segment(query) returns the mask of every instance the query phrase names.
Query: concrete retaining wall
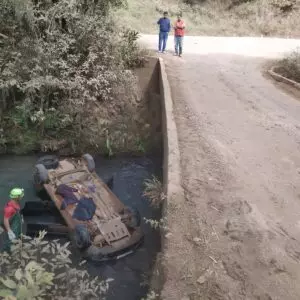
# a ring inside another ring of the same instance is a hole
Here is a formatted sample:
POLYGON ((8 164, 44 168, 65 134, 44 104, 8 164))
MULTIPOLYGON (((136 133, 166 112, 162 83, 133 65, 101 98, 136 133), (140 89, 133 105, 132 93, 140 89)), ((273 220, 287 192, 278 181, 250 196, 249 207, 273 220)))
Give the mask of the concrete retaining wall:
POLYGON ((147 145, 147 152, 154 152, 161 153, 162 135, 161 103, 160 98, 159 71, 159 64, 157 58, 153 57, 148 57, 144 67, 135 70, 135 73, 138 79, 139 91, 139 106, 140 106, 137 110, 143 123, 148 124, 147 136, 145 136, 145 141, 147 145))
MULTIPOLYGON (((181 188, 180 156, 177 133, 177 129, 174 117, 172 97, 163 59, 159 57, 159 83, 161 99, 162 117, 163 149, 163 181, 164 189, 167 199, 164 204, 162 214, 163 217, 166 221, 168 227, 168 222, 171 217, 168 207, 171 203, 180 203, 184 196, 182 186, 181 188)), ((168 247, 172 247, 170 240, 166 236, 165 230, 161 230, 161 234, 162 253, 157 259, 154 269, 150 289, 161 292, 162 299, 167 299, 168 297, 165 292, 168 290, 168 278, 172 277, 172 274, 168 274, 167 270, 167 266, 170 262, 167 261, 166 255, 168 251, 168 247)))
POLYGON ((159 68, 160 66, 159 79, 160 89, 162 108, 162 120, 163 142, 164 155, 163 156, 163 181, 167 198, 167 202, 172 201, 172 197, 176 196, 182 192, 181 184, 180 167, 180 156, 178 143, 177 130, 176 124, 174 119, 173 108, 173 103, 171 95, 171 92, 166 72, 164 63, 162 58, 159 58, 159 68))

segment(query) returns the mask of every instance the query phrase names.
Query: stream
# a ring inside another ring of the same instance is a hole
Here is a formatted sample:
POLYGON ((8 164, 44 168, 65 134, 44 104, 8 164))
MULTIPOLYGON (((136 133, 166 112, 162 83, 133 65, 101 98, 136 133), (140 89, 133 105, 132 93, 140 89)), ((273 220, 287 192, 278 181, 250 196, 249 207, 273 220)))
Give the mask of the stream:
MULTIPOLYGON (((160 236, 159 232, 143 222, 142 227, 145 234, 145 242, 134 253, 117 261, 101 263, 89 262, 86 266, 91 275, 98 275, 104 278, 111 278, 115 280, 110 283, 110 288, 107 297, 108 300, 122 300, 126 299, 131 300, 139 300, 147 294, 149 280, 156 255, 160 250, 160 236)), ((113 191, 125 205, 136 207, 139 211, 142 217, 156 219, 160 219, 160 212, 151 208, 147 200, 142 196, 144 187, 144 180, 150 178, 154 174, 160 178, 161 174, 161 160, 159 156, 139 157, 123 157, 107 159, 101 157, 95 157, 96 167, 97 174, 104 180, 111 178, 112 175, 114 179, 113 187, 113 191)), ((33 155, 29 156, 17 156, 5 155, 0 157, 0 199, 1 219, 3 214, 3 207, 8 200, 9 191, 14 187, 18 186, 24 188, 25 192, 25 196, 22 205, 27 201, 40 201, 34 191, 32 176, 34 166, 37 160, 37 156, 33 155)))

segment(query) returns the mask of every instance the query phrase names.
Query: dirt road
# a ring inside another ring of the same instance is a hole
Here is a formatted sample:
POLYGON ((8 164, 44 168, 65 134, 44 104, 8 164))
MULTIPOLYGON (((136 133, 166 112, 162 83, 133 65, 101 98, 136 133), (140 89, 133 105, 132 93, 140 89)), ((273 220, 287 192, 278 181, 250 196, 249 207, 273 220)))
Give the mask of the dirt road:
MULTIPOLYGON (((175 205, 171 207, 170 229, 174 240, 173 245, 166 254, 167 266, 169 270, 164 292, 165 299, 234 299, 281 300, 300 299, 300 109, 300 102, 276 87, 273 82, 264 78, 261 72, 261 64, 269 57, 273 58, 290 48, 300 45, 300 41, 291 40, 283 41, 263 39, 245 39, 189 38, 185 45, 186 53, 182 59, 168 54, 164 56, 173 97, 181 156, 182 182, 185 193, 184 203, 179 207, 175 205)), ((156 37, 144 36, 143 41, 151 48, 156 48, 156 37)))

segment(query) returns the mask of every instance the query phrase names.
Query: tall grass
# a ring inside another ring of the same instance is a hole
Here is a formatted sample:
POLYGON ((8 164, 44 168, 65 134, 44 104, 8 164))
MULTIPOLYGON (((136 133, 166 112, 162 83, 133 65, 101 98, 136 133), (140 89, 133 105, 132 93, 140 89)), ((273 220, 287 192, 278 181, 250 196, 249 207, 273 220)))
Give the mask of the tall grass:
POLYGON ((164 193, 163 186, 161 182, 154 176, 151 177, 153 178, 145 180, 144 185, 145 186, 143 195, 149 199, 151 206, 155 207, 159 207, 163 202, 166 198, 166 196, 164 193))
POLYGON ((288 78, 300 83, 300 49, 297 49, 282 59, 278 61, 276 68, 277 73, 278 72, 282 75, 288 78))

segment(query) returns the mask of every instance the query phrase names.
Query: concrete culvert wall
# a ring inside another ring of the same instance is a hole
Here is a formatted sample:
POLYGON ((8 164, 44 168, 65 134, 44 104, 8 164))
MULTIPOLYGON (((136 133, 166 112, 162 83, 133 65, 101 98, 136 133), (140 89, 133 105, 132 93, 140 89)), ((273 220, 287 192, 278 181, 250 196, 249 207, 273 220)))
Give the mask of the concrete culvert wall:
POLYGON ((159 76, 159 64, 157 58, 153 57, 148 57, 145 66, 141 68, 135 70, 138 80, 140 97, 141 111, 141 116, 140 116, 148 130, 146 132, 146 136, 144 136, 144 140, 147 152, 160 152, 162 148, 162 127, 160 91, 159 76))
MULTIPOLYGON (((184 205, 184 194, 181 185, 180 156, 177 133, 177 129, 173 113, 173 103, 169 84, 163 59, 159 58, 158 63, 159 86, 161 103, 162 132, 163 142, 163 183, 166 199, 162 211, 162 216, 166 223, 166 228, 173 222, 178 222, 172 214, 172 207, 175 208, 184 205)), ((161 294, 161 299, 177 299, 178 295, 174 294, 176 290, 172 285, 172 281, 167 280, 172 276, 172 259, 168 259, 169 250, 176 241, 176 233, 168 232, 162 229, 161 236, 162 251, 157 257, 155 266, 153 272, 150 290, 154 291, 158 294, 161 294)))

